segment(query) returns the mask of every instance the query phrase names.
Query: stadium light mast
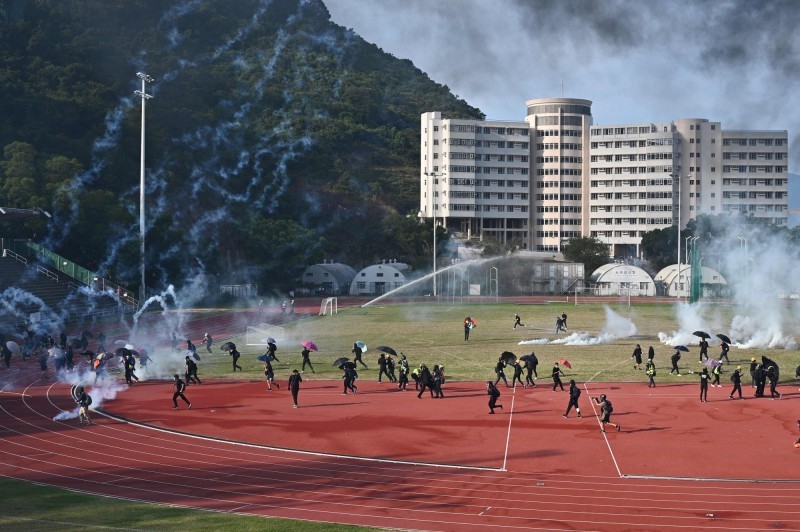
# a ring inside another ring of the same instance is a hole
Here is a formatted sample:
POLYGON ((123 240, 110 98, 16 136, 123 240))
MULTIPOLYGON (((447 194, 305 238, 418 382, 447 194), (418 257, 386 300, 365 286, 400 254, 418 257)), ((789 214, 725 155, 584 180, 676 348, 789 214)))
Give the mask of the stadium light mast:
POLYGON ((141 138, 140 161, 140 258, 140 271, 141 277, 139 295, 140 305, 144 303, 146 294, 145 287, 145 118, 146 100, 151 99, 152 95, 146 93, 146 83, 151 83, 155 81, 153 77, 141 72, 137 72, 137 77, 141 79, 141 91, 138 90, 134 93, 141 98, 141 138))
MULTIPOLYGON (((436 232, 437 226, 436 207, 437 207, 435 199, 436 184, 435 183, 439 177, 446 175, 444 172, 439 173, 427 171, 423 174, 431 179, 431 184, 432 192, 430 197, 431 207, 431 213, 433 220, 433 289, 432 294, 434 298, 437 296, 437 289, 436 274, 437 270, 436 255, 436 232)), ((424 213, 420 211, 419 216, 422 217, 424 213)))

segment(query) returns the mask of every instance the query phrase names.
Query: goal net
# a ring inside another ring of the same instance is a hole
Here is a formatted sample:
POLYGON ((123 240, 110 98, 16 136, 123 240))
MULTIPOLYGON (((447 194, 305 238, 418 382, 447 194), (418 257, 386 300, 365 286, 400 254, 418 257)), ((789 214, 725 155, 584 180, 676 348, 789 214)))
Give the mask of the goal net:
POLYGON ((336 297, 330 297, 322 300, 319 313, 320 316, 323 316, 327 314, 333 315, 338 313, 338 301, 336 297))

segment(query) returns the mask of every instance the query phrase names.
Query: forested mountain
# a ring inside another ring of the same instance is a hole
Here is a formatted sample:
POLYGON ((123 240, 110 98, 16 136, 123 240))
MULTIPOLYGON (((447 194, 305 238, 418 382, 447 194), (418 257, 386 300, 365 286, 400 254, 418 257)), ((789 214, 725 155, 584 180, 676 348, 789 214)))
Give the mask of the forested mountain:
POLYGON ((259 281, 264 291, 290 287, 306 264, 328 258, 358 266, 386 257, 425 265, 429 232, 412 215, 418 208, 419 114, 436 109, 449 116, 482 118, 480 113, 405 60, 397 59, 332 21, 321 0, 183 0, 0 0, 0 207, 42 207, 53 214, 52 221, 0 226, 0 236, 33 238, 70 259, 135 287, 138 283, 138 220, 141 114, 139 70, 154 77, 146 110, 147 234, 148 288, 160 289, 200 273, 213 274, 228 282, 259 281))

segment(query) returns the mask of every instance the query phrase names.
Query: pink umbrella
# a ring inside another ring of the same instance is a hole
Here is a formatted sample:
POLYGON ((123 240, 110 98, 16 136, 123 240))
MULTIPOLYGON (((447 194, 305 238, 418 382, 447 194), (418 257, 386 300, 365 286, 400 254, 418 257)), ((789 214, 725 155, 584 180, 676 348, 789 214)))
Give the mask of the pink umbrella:
POLYGON ((318 349, 316 345, 311 341, 303 341, 299 343, 301 344, 300 345, 305 347, 313 351, 318 351, 318 349))
POLYGON ((561 365, 566 367, 570 369, 572 369, 572 367, 568 360, 564 359, 560 359, 559 362, 561 365))

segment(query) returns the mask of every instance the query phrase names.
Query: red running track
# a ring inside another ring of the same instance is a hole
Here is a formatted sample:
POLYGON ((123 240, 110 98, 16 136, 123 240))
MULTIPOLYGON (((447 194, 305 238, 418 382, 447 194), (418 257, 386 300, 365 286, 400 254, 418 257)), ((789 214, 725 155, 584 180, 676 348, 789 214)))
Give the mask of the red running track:
POLYGON ((294 410, 286 390, 267 392, 263 382, 212 382, 187 389, 194 409, 171 410, 171 383, 146 383, 135 386, 104 406, 110 415, 127 417, 131 423, 94 413, 95 426, 81 428, 76 420, 52 421, 55 414, 74 407, 65 384, 38 381, 33 365, 3 374, 0 402, 0 429, 4 452, 0 457, 0 475, 107 496, 223 512, 418 530, 613 530, 714 529, 735 530, 800 529, 800 454, 793 447, 799 395, 788 395, 781 401, 758 400, 728 401, 726 389, 711 389, 709 404, 697 402, 695 385, 662 386, 651 392, 642 384, 588 384, 581 400, 585 418, 562 419, 567 395, 542 385, 532 390, 503 390, 503 410, 489 417, 481 383, 449 383, 446 399, 416 398, 412 392, 397 392, 391 385, 362 382, 357 396, 342 396, 339 382, 311 381, 301 391, 300 408, 294 410), (623 432, 601 434, 588 397, 604 391, 615 404, 615 419, 623 424, 623 432), (687 475, 695 480, 674 480, 687 475))

